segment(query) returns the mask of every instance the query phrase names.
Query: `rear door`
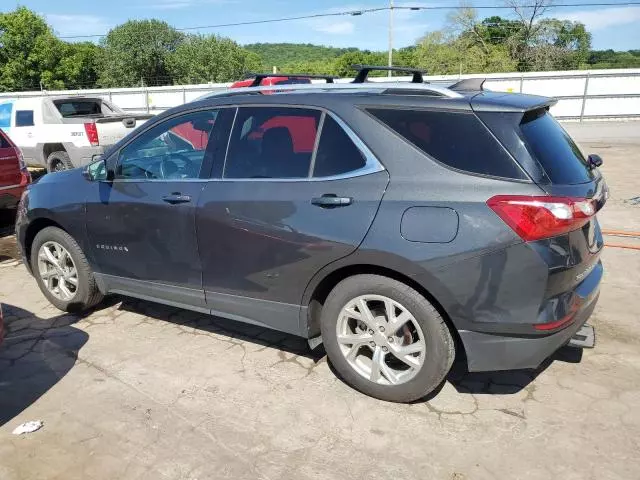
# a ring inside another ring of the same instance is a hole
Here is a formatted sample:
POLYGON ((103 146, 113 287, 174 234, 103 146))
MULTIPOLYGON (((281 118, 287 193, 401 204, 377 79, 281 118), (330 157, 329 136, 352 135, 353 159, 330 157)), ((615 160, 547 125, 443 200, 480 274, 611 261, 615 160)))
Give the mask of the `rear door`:
MULTIPOLYGON (((578 146, 560 124, 552 117, 547 108, 540 108, 519 114, 480 113, 481 118, 487 122, 494 132, 510 150, 519 163, 525 168, 533 180, 549 195, 555 197, 568 197, 572 199, 587 199, 591 201, 596 212, 602 208, 608 197, 608 189, 601 172, 590 164, 578 146), (512 123, 505 127, 501 122, 512 123)), ((604 244, 599 224, 595 215, 583 227, 563 235, 532 243, 532 247, 543 257, 550 267, 548 290, 549 297, 571 290, 583 281, 598 265, 600 254, 604 244)))
POLYGON ((314 274, 324 266, 353 252, 362 241, 374 218, 390 177, 361 142, 342 122, 318 109, 264 106, 238 108, 221 179, 207 183, 200 200, 197 218, 198 245, 203 269, 203 284, 208 306, 213 310, 299 335, 299 305, 305 288, 314 274))
MULTIPOLYGON (((608 190, 601 172, 589 164, 588 160, 570 136, 545 108, 525 113, 520 124, 520 133, 528 150, 545 172, 546 180, 538 183, 549 195, 593 200, 596 211, 600 210, 608 197, 608 190)), ((600 254, 604 244, 597 217, 593 216, 589 222, 581 228, 560 238, 548 240, 557 246, 548 253, 555 262, 563 262, 559 268, 551 274, 550 295, 569 290, 573 288, 588 276, 598 263, 600 254), (558 246, 564 247, 565 256, 558 255, 558 246)))

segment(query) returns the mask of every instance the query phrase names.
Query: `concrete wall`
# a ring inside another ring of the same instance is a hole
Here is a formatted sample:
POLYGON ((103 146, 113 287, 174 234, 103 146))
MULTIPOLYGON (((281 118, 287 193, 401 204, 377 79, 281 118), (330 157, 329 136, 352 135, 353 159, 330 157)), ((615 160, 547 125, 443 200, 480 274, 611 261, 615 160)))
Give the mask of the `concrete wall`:
MULTIPOLYGON (((486 78, 485 88, 496 91, 517 92, 557 97, 559 102, 551 111, 556 117, 568 119, 592 119, 640 117, 640 69, 618 69, 610 70, 510 73, 439 76, 424 77, 429 81, 436 84, 450 85, 462 78, 486 78)), ((111 100, 127 111, 138 111, 156 113, 193 100, 204 94, 227 89, 230 84, 213 84, 136 88, 105 89, 43 92, 50 95, 96 95, 111 100)), ((42 92, 0 93, 0 99, 30 96, 41 96, 42 92)), ((409 80, 411 77, 394 77, 394 80, 409 80)), ((385 81, 387 78, 372 78, 373 81, 385 81)), ((350 78, 339 81, 349 82, 350 78)))

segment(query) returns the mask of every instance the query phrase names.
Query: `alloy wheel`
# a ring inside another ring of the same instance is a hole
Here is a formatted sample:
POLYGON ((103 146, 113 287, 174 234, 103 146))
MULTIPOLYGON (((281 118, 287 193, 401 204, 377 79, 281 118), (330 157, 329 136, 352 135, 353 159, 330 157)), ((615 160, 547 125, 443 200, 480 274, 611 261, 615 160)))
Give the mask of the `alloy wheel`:
POLYGON ((379 295, 364 295, 351 300, 341 310, 336 327, 337 339, 340 349, 348 363, 358 374, 375 383, 385 385, 396 385, 404 383, 415 377, 422 367, 426 352, 426 343, 421 327, 409 310, 399 303, 387 297, 379 295))
POLYGON ((77 292, 78 284, 78 276, 77 269, 68 251, 61 245, 54 241, 46 241, 40 248, 38 254, 38 272, 47 290, 58 299, 65 301, 71 300, 77 292))

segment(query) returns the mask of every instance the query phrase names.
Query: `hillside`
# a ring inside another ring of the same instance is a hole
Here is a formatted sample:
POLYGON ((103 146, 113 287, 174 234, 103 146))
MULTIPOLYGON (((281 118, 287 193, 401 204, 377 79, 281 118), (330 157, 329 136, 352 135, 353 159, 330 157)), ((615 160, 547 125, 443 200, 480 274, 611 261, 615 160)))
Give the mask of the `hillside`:
POLYGON ((350 51, 358 51, 358 48, 339 48, 308 44, 284 43, 257 43, 245 45, 244 48, 257 54, 261 59, 265 68, 269 69, 273 66, 277 66, 281 67, 292 63, 322 61, 334 59, 350 51))

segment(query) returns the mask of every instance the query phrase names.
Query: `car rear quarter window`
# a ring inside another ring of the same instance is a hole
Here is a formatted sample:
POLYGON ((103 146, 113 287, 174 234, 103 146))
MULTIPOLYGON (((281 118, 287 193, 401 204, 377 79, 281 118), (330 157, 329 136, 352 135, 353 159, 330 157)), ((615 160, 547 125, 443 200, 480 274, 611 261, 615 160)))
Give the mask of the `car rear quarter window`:
POLYGON ((406 140, 437 161, 455 169, 471 173, 512 179, 523 180, 527 178, 517 164, 476 116, 472 113, 419 110, 370 108, 369 112, 406 140))
POLYGON ((286 107, 241 107, 238 111, 231 137, 223 177, 236 179, 245 178, 308 178, 321 112, 313 109, 286 107))
POLYGON ((593 179, 593 173, 588 167, 587 161, 576 144, 558 122, 544 109, 526 112, 520 124, 520 128, 528 150, 544 169, 551 182, 555 184, 574 184, 587 183, 593 179))
POLYGON ((33 110, 17 110, 16 113, 15 123, 16 127, 34 126, 34 114, 33 110))
POLYGON ((366 159, 364 155, 354 143, 348 135, 332 117, 327 115, 323 124, 313 172, 313 177, 325 177, 345 174, 365 167, 366 163, 366 159))

